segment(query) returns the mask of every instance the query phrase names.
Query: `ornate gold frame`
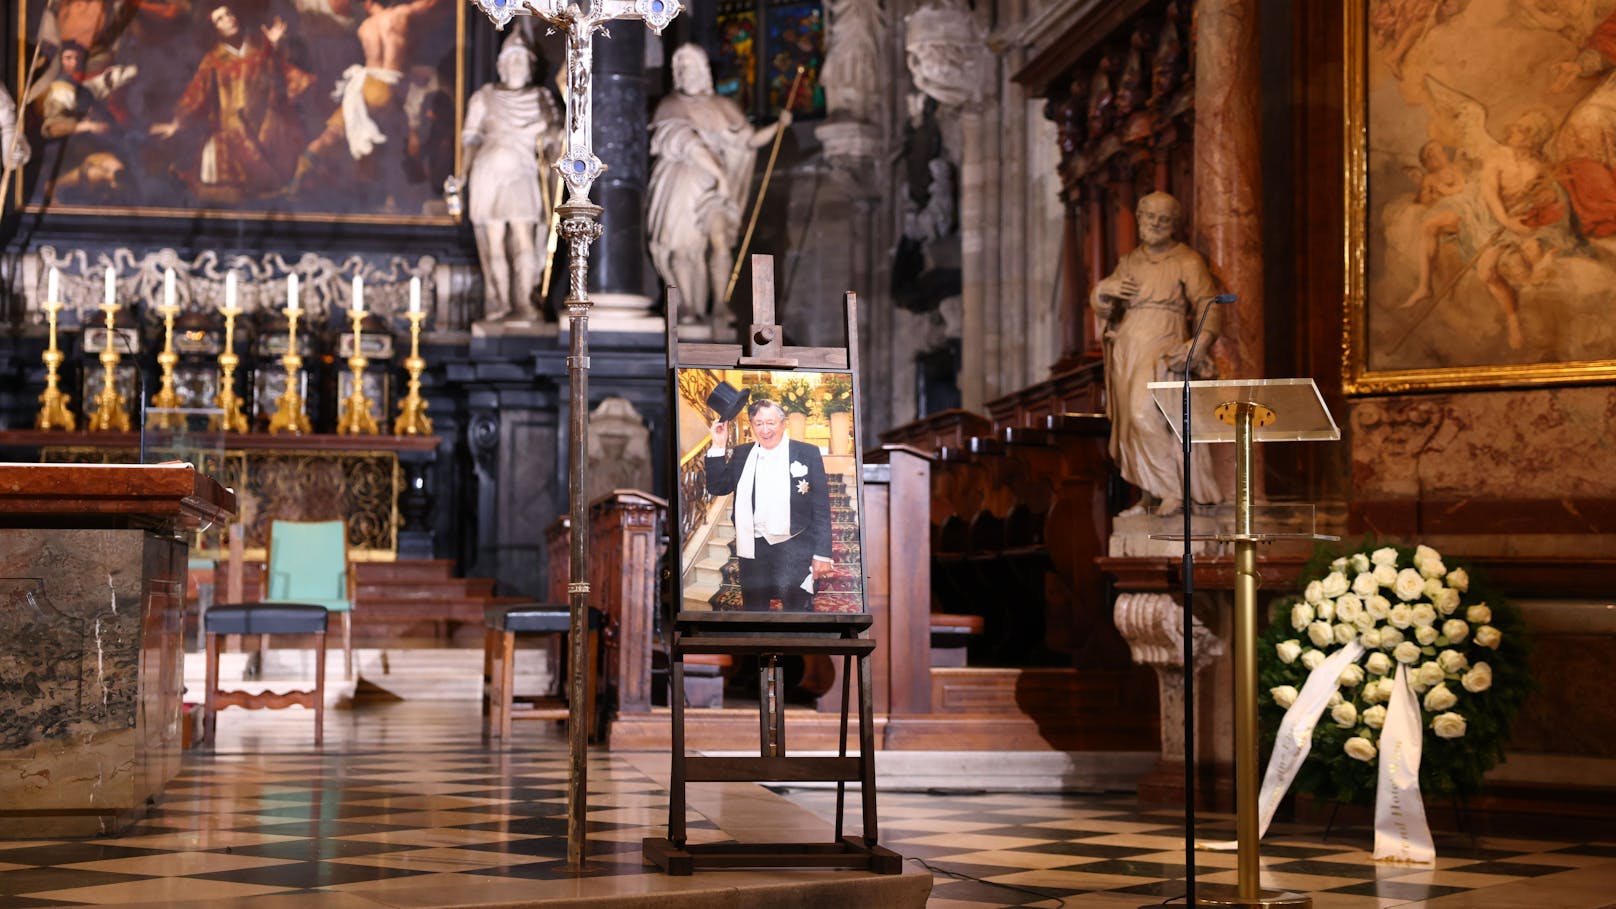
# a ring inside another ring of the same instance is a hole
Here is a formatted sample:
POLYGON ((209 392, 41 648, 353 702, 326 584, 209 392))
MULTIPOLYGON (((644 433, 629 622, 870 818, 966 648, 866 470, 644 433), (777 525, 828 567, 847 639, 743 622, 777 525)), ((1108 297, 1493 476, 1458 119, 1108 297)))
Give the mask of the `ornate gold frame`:
POLYGON ((1343 310, 1342 375, 1344 394, 1364 395, 1488 388, 1588 384, 1616 381, 1616 360, 1418 369, 1371 370, 1368 363, 1367 266, 1368 187, 1367 182, 1368 130, 1367 91, 1368 66, 1367 23, 1368 0, 1343 0, 1343 79, 1345 118, 1344 143, 1344 227, 1345 295, 1343 310))

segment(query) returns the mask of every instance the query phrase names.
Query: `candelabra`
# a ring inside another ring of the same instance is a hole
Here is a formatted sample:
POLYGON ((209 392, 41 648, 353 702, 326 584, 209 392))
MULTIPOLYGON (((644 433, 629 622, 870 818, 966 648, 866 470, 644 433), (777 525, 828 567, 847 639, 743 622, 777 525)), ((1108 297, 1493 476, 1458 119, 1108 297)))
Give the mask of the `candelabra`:
POLYGON ((151 407, 158 412, 148 415, 148 425, 154 428, 169 430, 182 428, 184 424, 183 415, 173 412, 181 405, 174 387, 174 369, 180 359, 173 346, 174 319, 178 312, 178 306, 169 304, 161 306, 160 310, 164 318, 165 335, 164 348, 157 358, 162 371, 160 389, 151 400, 151 407))
POLYGON ((363 376, 368 360, 363 356, 362 341, 362 324, 365 314, 364 310, 357 306, 349 311, 353 325, 353 352, 347 361, 353 377, 350 395, 344 400, 337 428, 338 434, 380 434, 378 424, 371 412, 372 402, 364 395, 363 376))
POLYGON ((225 348, 218 358, 220 370, 219 390, 213 401, 222 413, 209 418, 209 429, 246 433, 248 426, 243 409, 243 402, 235 393, 234 373, 240 358, 235 354, 233 345, 234 321, 240 311, 231 300, 231 305, 227 305, 221 310, 226 320, 225 348))
POLYGON ((35 422, 36 429, 43 430, 59 429, 73 431, 76 427, 75 415, 67 408, 70 396, 60 391, 58 371, 65 357, 57 344, 58 315, 63 304, 55 298, 46 300, 43 306, 48 318, 49 340, 43 359, 47 369, 46 388, 38 399, 42 406, 35 422))
POLYGON ((289 322, 287 352, 280 358, 286 374, 284 390, 277 400, 276 409, 269 422, 268 431, 273 434, 283 431, 299 434, 311 433, 311 424, 304 410, 304 403, 297 386, 302 364, 297 342, 297 321, 301 313, 299 308, 289 305, 285 311, 289 322))
POLYGON ((93 431, 129 431, 131 426, 124 399, 116 388, 116 369, 121 359, 116 347, 116 334, 114 321, 118 306, 115 302, 106 302, 100 308, 105 315, 106 338, 103 350, 98 356, 103 368, 103 385, 96 397, 96 409, 91 418, 89 428, 93 431))
POLYGON ((395 420, 393 430, 395 435, 429 435, 432 431, 431 420, 424 413, 430 404, 419 395, 420 376, 426 364, 419 354, 419 340, 420 326, 425 316, 423 312, 412 309, 407 315, 410 321, 411 341, 410 357, 405 361, 405 367, 409 375, 408 394, 400 403, 400 414, 395 420))

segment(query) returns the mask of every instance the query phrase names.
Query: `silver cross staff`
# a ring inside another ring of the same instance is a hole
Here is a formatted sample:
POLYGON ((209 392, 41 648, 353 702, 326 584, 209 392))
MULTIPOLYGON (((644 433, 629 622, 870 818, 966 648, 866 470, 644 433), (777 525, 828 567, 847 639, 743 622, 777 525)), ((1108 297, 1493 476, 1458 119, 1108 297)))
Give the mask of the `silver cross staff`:
POLYGON ((599 219, 602 209, 589 201, 590 188, 606 167, 592 150, 592 37, 614 19, 641 19, 658 35, 682 10, 682 0, 471 0, 502 30, 514 15, 536 15, 567 36, 566 151, 553 165, 571 189, 567 203, 558 207, 561 235, 568 241, 570 286, 566 302, 571 338, 568 361, 570 384, 569 456, 570 543, 569 600, 569 701, 568 866, 581 871, 585 854, 585 821, 587 805, 587 740, 593 717, 588 715, 585 693, 586 674, 591 663, 587 654, 590 585, 586 549, 589 534, 586 489, 588 418, 588 312, 587 279, 589 247, 603 232, 599 219))

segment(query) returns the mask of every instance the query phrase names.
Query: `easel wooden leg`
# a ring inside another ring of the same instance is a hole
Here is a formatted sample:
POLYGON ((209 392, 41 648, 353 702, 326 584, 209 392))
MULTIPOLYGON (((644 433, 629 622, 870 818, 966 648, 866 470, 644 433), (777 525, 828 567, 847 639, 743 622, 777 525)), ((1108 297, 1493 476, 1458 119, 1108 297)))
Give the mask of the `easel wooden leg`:
POLYGON ((869 659, 863 655, 856 657, 858 676, 861 785, 863 820, 863 838, 866 845, 874 847, 879 840, 877 814, 873 708, 872 690, 873 686, 872 670, 869 659))
MULTIPOLYGON (((838 757, 846 757, 848 736, 850 696, 849 675, 852 655, 843 655, 841 704, 838 757)), ((835 816, 834 839, 839 842, 844 836, 844 814, 846 790, 845 781, 838 780, 835 816)))
POLYGON ((669 838, 673 845, 682 849, 687 839, 685 819, 686 807, 685 776, 685 735, 684 678, 682 654, 675 653, 670 663, 670 691, 669 702, 671 706, 671 755, 669 797, 669 838))

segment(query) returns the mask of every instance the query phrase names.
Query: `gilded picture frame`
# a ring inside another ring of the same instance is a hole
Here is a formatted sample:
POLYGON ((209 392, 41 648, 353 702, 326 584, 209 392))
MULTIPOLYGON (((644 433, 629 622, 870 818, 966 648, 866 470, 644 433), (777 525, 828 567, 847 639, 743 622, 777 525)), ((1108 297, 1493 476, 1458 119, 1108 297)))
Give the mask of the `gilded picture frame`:
POLYGON ((1616 205, 1607 205, 1604 184, 1616 187, 1616 160, 1606 160, 1594 147, 1616 138, 1616 122, 1601 115, 1616 98, 1616 4, 1517 4, 1504 0, 1345 0, 1344 10, 1345 218, 1344 392, 1359 395, 1483 388, 1602 383, 1616 379, 1616 282, 1616 205))
POLYGON ((465 92, 465 4, 454 0, 401 0, 373 5, 345 0, 303 4, 266 0, 18 0, 17 86, 35 68, 22 119, 34 156, 13 187, 16 206, 35 215, 249 220, 435 226, 454 225, 442 193, 445 178, 458 173, 465 92), (361 44, 362 29, 380 41, 361 44))

